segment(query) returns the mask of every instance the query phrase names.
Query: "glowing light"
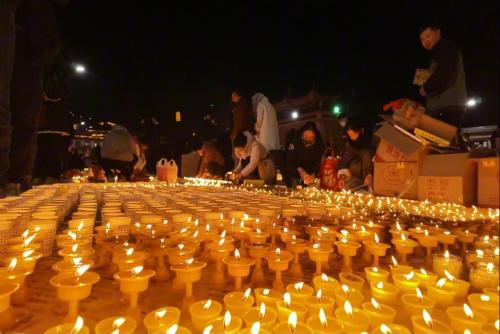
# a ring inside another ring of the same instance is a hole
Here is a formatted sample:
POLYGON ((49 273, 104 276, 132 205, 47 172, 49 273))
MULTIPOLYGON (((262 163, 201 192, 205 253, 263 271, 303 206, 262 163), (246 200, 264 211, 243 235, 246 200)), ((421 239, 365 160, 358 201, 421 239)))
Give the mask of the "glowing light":
POLYGON ((203 308, 206 312, 209 309, 212 303, 211 299, 208 299, 204 305, 203 304, 203 308))
POLYGON ((179 326, 177 324, 173 324, 172 326, 167 329, 166 334, 176 334, 178 330, 179 326))
POLYGON ((231 315, 230 311, 226 311, 224 315, 224 319, 223 324, 224 322, 224 328, 228 328, 231 322, 231 315))
POLYGON ((463 305, 463 309, 465 314, 469 319, 473 319, 474 315, 473 316, 473 312, 472 310, 468 304, 464 303, 463 305))
POLYGON ((291 296, 287 291, 285 294, 284 292, 283 298, 284 302, 287 307, 290 307, 291 303, 291 296))
POLYGON ((158 321, 159 320, 165 316, 167 312, 167 311, 164 307, 164 309, 159 310, 155 312, 155 317, 158 321))
POLYGON ((260 326, 261 328, 260 322, 254 322, 251 327, 250 332, 250 334, 258 334, 260 331, 260 326))
POLYGON ((80 316, 78 316, 76 320, 75 324, 70 333, 71 334, 78 334, 81 330, 83 328, 84 322, 83 318, 80 316))
POLYGON ((295 284, 294 285, 295 290, 299 291, 303 288, 304 284, 304 282, 299 282, 295 284))
POLYGON ((292 332, 292 333, 294 332, 297 325, 297 313, 295 312, 291 312, 288 318, 288 325, 292 332))
POLYGON ((422 312, 422 314, 425 324, 432 329, 433 325, 432 320, 432 318, 427 310, 424 309, 422 312))
POLYGON ((416 290, 416 294, 419 300, 419 302, 421 302, 423 298, 423 295, 420 289, 417 286, 416 290))
POLYGON ((236 250, 235 248, 234 255, 237 260, 240 260, 240 253, 237 248, 236 250))
POLYGON ((327 319, 324 309, 321 307, 319 311, 319 318, 320 322, 324 328, 325 327, 327 326, 327 319))
POLYGON ((414 275, 414 273, 412 270, 411 272, 405 275, 405 279, 409 281, 413 279, 414 275))
POLYGON ((115 319, 112 324, 112 326, 113 330, 118 329, 125 323, 126 319, 124 317, 120 317, 120 318, 115 319))
POLYGON ((346 314, 351 318, 352 318, 353 314, 353 309, 351 303, 347 300, 346 300, 343 307, 346 314))
POLYGON ((371 303, 374 308, 378 310, 380 310, 380 304, 377 302, 375 298, 371 298, 371 303))
POLYGON ((266 307, 264 302, 262 303, 261 303, 259 311, 259 320, 262 320, 264 317, 266 313, 266 307))
POLYGON ((436 283, 436 287, 441 288, 445 285, 446 279, 444 278, 439 279, 436 283))
POLYGON ((17 258, 13 258, 10 262, 8 267, 7 272, 10 273, 14 270, 17 264, 17 258))

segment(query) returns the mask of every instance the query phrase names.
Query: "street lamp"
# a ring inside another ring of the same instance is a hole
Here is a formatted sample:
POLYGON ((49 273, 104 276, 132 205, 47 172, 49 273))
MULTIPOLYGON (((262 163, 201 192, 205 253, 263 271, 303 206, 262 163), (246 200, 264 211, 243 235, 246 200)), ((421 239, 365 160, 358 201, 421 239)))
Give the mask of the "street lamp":
POLYGON ((468 107, 474 108, 475 107, 480 103, 481 103, 481 99, 479 98, 471 98, 467 100, 466 105, 468 107))
POLYGON ((298 111, 292 111, 291 116, 292 119, 298 119, 299 115, 298 111))
POLYGON ((74 71, 78 74, 82 74, 86 73, 86 67, 84 65, 80 64, 74 64, 74 71))

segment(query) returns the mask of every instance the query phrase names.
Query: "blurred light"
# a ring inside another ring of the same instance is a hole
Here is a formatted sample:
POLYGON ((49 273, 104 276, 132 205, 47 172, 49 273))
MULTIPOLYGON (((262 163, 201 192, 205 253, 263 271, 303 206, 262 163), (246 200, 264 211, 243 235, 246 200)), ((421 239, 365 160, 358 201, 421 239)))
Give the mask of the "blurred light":
POLYGON ((341 109, 340 105, 337 104, 333 106, 332 111, 333 114, 338 115, 341 113, 341 109))
POLYGON ((83 120, 81 123, 80 121, 80 125, 84 126, 86 124, 83 120))
POLYGON ((292 111, 291 116, 292 119, 298 119, 299 115, 298 111, 292 111))
POLYGON ((478 105, 480 102, 481 104, 481 99, 477 98, 469 98, 471 99, 467 100, 466 105, 468 107, 474 107, 478 105))
POLYGON ((80 64, 75 64, 74 67, 75 72, 79 74, 84 74, 86 71, 86 69, 84 65, 80 64))

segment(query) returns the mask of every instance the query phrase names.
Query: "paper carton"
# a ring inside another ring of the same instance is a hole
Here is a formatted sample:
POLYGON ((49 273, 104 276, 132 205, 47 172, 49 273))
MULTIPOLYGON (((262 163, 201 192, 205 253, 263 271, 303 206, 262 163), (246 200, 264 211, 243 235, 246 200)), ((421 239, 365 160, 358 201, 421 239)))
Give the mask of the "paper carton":
POLYGON ((476 163, 468 158, 468 153, 459 153, 455 154, 450 154, 428 155, 425 159, 418 180, 418 200, 428 200, 438 202, 450 202, 459 204, 469 206, 475 203, 476 195, 476 163))
POLYGON ((500 158, 496 157, 486 158, 476 159, 478 166, 478 181, 477 196, 478 200, 477 202, 479 206, 490 207, 499 207, 499 189, 500 185, 499 180, 499 172, 500 158))
POLYGON ((417 162, 374 162, 374 190, 377 195, 388 196, 395 196, 408 199, 418 199, 418 175, 419 167, 417 162))
POLYGON ((399 129, 395 126, 388 123, 383 123, 381 127, 374 134, 381 139, 375 154, 375 162, 397 162, 401 161, 422 163, 421 162, 427 153, 427 148, 424 142, 413 136, 409 133, 402 129, 399 129))

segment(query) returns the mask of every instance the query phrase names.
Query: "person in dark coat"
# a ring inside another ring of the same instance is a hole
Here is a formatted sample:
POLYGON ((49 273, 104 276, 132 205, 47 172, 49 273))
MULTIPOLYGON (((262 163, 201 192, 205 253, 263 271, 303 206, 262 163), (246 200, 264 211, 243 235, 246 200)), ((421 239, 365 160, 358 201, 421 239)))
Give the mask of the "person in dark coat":
POLYGON ((193 140, 193 148, 198 154, 201 158, 200 165, 198 170, 197 177, 203 177, 216 176, 220 177, 224 176, 225 172, 225 161, 224 157, 218 149, 213 141, 209 140, 202 141, 200 137, 193 140))
POLYGON ((254 128, 253 124, 254 124, 252 113, 249 102, 238 89, 234 89, 231 94, 231 98, 233 105, 232 125, 230 134, 233 141, 237 134, 241 132, 248 131, 253 132, 254 128))
POLYGON ((420 31, 420 39, 423 47, 432 52, 432 61, 429 70, 430 75, 420 89, 420 94, 426 98, 426 102, 427 112, 433 117, 459 128, 461 125, 465 114, 467 98, 466 81, 461 51, 455 43, 442 37, 440 28, 436 24, 431 23, 422 25, 420 31))
POLYGON ((356 184, 357 187, 360 184, 371 188, 373 181, 373 162, 372 162, 374 153, 373 144, 373 131, 371 127, 366 124, 358 117, 349 117, 345 128, 346 134, 346 144, 339 163, 339 174, 348 175, 347 179, 352 179, 351 184, 356 184))
POLYGON ((316 126, 313 122, 307 122, 298 132, 299 137, 287 147, 287 175, 291 180, 291 184, 294 185, 301 183, 305 185, 311 184, 319 174, 320 166, 324 147, 321 136, 316 126))

